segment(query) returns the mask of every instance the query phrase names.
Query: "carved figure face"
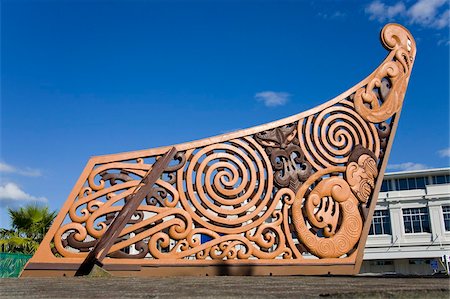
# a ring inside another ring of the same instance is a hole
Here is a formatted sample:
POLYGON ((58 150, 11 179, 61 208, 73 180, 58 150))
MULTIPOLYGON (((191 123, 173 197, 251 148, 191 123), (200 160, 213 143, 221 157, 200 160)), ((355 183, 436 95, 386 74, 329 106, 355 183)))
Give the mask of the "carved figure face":
POLYGON ((285 149, 293 140, 297 135, 296 124, 290 124, 282 127, 277 128, 258 133, 255 136, 258 142, 262 145, 266 147, 285 149))
POLYGON ((348 164, 346 171, 346 178, 353 192, 356 196, 361 202, 367 202, 369 198, 374 187, 375 182, 378 172, 376 165, 376 161, 368 155, 364 154, 359 157, 357 162, 352 162, 348 164))
POLYGON ((312 167, 310 163, 306 161, 306 159, 299 145, 297 137, 297 123, 293 123, 287 125, 255 134, 255 140, 264 147, 266 152, 269 156, 274 172, 274 181, 278 187, 282 188, 287 187, 294 191, 298 190, 302 182, 303 182, 310 176, 312 167))

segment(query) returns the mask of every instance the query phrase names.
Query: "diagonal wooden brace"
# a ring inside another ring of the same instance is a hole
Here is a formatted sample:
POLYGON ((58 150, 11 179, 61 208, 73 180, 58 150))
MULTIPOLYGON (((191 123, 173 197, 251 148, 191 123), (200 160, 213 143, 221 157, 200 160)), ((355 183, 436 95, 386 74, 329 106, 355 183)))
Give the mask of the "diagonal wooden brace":
POLYGON ((148 194, 151 190, 153 186, 174 157, 177 152, 176 148, 172 147, 171 149, 155 162, 153 166, 139 184, 135 191, 130 196, 125 204, 106 231, 98 241, 94 247, 90 252, 77 271, 75 275, 80 276, 89 274, 93 268, 95 264, 102 266, 102 262, 117 239, 119 235, 136 211, 142 201, 148 194))

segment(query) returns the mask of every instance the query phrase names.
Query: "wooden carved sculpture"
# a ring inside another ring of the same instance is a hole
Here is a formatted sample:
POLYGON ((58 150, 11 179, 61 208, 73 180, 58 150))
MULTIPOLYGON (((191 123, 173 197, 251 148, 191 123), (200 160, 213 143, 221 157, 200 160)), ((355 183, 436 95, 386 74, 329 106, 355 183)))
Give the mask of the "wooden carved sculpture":
POLYGON ((379 67, 366 79, 336 98, 309 111, 264 125, 194 142, 147 150, 95 157, 90 160, 37 252, 27 265, 21 276, 83 274, 83 269, 97 263, 114 275, 208 275, 231 274, 276 275, 301 274, 353 274, 359 272, 367 235, 399 117, 416 52, 414 39, 406 29, 396 24, 387 24, 381 32, 381 40, 389 54, 379 67))

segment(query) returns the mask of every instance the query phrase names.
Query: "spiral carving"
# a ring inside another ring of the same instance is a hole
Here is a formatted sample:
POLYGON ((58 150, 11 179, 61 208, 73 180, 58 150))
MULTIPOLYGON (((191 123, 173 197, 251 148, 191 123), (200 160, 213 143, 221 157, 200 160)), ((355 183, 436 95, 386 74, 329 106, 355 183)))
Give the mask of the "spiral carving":
POLYGON ((185 180, 186 190, 179 190, 181 202, 186 210, 190 211, 196 221, 203 226, 212 230, 223 233, 233 233, 242 232, 261 223, 265 218, 269 217, 275 206, 271 200, 273 185, 273 176, 270 162, 264 151, 256 141, 250 137, 232 140, 227 143, 214 144, 203 148, 196 152, 190 151, 185 154, 188 158, 187 167, 179 170, 178 179, 178 189, 183 185, 183 176, 185 180))
POLYGON ((310 163, 318 170, 332 166, 344 165, 348 160, 350 154, 356 145, 360 145, 371 150, 378 158, 380 150, 380 141, 378 136, 377 129, 373 124, 368 123, 359 116, 354 110, 352 103, 345 99, 341 104, 329 107, 325 109, 316 115, 312 115, 299 122, 298 129, 301 149, 310 163))

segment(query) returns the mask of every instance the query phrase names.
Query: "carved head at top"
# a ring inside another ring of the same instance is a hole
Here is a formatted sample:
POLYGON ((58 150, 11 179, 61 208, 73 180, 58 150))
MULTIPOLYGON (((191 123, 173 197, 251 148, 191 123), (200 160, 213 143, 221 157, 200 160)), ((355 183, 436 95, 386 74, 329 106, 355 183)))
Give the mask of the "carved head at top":
POLYGON ((383 45, 387 50, 391 51, 399 48, 403 48, 408 53, 409 59, 409 64, 413 64, 412 63, 416 55, 416 44, 414 39, 412 35, 406 28, 399 24, 391 23, 384 26, 381 32, 381 36, 380 37, 383 45))
POLYGON ((375 185, 375 181, 378 175, 377 163, 377 159, 374 154, 370 151, 359 145, 357 145, 350 156, 346 170, 346 179, 351 188, 352 191, 359 201, 366 203, 370 196, 375 185))

